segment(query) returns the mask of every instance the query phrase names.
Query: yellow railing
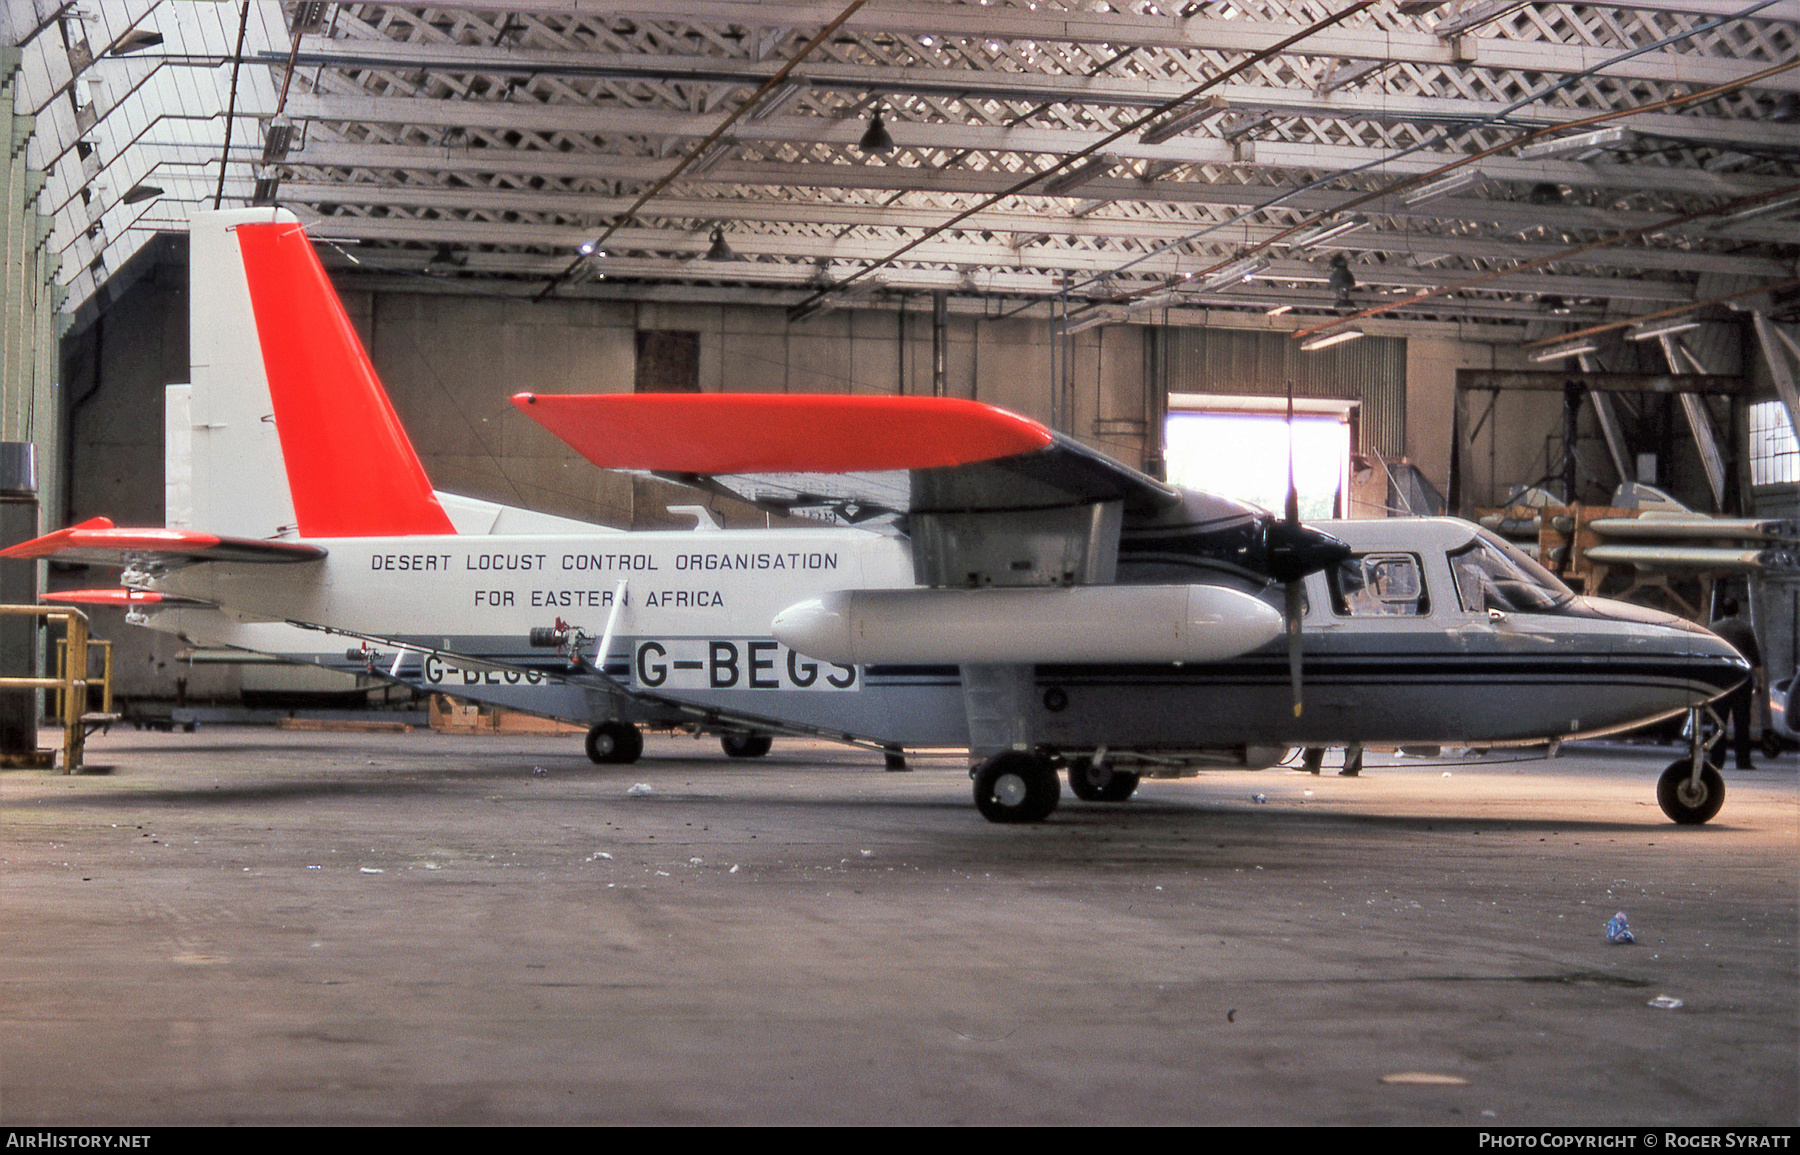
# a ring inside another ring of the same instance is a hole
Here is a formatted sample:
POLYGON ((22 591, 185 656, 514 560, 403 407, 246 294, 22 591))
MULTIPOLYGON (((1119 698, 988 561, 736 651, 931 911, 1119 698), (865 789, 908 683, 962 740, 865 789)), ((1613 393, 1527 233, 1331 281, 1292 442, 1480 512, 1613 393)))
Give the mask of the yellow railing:
MULTIPOLYGON (((87 730, 84 722, 90 681, 88 677, 89 622, 85 613, 70 606, 0 605, 0 615, 31 616, 65 623, 66 637, 59 648, 57 677, 0 677, 0 689, 49 689, 57 692, 57 713, 64 730, 63 773, 72 773, 80 767, 87 730)), ((111 643, 99 643, 105 646, 106 656, 102 680, 105 715, 111 714, 111 643)))
MULTIPOLYGON (((97 647, 101 652, 101 672, 99 680, 101 692, 100 714, 106 716, 113 715, 113 643, 109 640, 91 638, 87 641, 90 652, 97 647)), ((60 680, 65 678, 65 663, 67 659, 67 639, 56 639, 55 677, 60 680)), ((64 715, 62 690, 54 690, 54 706, 51 716, 60 717, 64 715)), ((86 700, 81 703, 83 714, 92 701, 90 677, 90 691, 86 700)))

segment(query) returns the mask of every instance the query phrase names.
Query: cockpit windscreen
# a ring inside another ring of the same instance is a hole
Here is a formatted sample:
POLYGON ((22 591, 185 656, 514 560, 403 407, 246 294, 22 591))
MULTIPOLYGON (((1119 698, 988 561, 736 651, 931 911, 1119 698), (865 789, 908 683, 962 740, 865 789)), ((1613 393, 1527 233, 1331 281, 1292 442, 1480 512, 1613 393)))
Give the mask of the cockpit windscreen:
POLYGON ((1496 610, 1521 613, 1552 612, 1575 601, 1575 594, 1553 574, 1514 546, 1483 529, 1468 545, 1449 553, 1448 559, 1463 609, 1473 612, 1496 610))

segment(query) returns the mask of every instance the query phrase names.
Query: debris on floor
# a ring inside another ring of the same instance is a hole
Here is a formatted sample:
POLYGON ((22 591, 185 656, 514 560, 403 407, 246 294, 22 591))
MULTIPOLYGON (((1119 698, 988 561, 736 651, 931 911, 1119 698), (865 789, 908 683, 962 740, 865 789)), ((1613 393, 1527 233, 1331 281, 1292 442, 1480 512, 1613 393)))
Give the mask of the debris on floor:
POLYGON ((1383 1084, 1394 1085, 1444 1086, 1468 1086, 1468 1080, 1458 1076, 1437 1072, 1407 1071, 1382 1076, 1380 1080, 1383 1084))

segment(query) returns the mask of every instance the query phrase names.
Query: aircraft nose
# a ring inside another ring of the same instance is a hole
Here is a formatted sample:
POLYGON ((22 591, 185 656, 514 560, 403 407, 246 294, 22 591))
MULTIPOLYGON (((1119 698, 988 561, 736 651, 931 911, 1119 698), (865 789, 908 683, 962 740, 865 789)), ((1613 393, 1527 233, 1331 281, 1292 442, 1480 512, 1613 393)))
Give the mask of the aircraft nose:
POLYGON ((1582 603, 1602 617, 1634 627, 1614 643, 1619 657, 1657 665, 1687 687, 1687 704, 1697 705, 1730 691, 1750 675, 1750 664, 1728 643, 1700 625, 1671 614, 1637 605, 1608 599, 1587 598, 1582 603))
POLYGON ((1692 643, 1694 656, 1711 666, 1711 676, 1705 677, 1705 681, 1716 689, 1716 693, 1722 694, 1735 688, 1752 674, 1752 665, 1739 651, 1728 642, 1709 631, 1700 631, 1692 643))
POLYGON ((1267 528, 1266 567, 1271 577, 1282 582, 1294 581, 1348 559, 1352 552, 1347 544, 1334 536, 1302 524, 1291 524, 1282 520, 1271 520, 1267 528))

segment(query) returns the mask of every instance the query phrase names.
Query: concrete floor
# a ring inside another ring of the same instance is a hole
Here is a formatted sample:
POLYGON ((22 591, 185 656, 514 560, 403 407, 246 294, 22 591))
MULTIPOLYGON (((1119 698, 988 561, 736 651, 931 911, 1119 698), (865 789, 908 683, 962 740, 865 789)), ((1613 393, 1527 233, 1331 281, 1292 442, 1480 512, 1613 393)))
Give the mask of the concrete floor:
POLYGON ((193 735, 116 732, 89 747, 107 774, 0 774, 0 1123, 663 1123, 1793 1124, 1800 1115, 1800 857, 1795 756, 1732 776, 1724 813, 1706 828, 1675 828, 1654 805, 1653 780, 1673 751, 1586 750, 1552 761, 1373 764, 1361 780, 1270 771, 1151 783, 1124 806, 1064 802, 1041 827, 993 827, 974 813, 965 770, 948 757, 889 775, 870 754, 787 740, 761 762, 726 762, 712 742, 653 737, 637 766, 590 766, 574 738, 354 735, 211 727, 193 735), (1609 946, 1602 929, 1615 910, 1627 912, 1638 945, 1609 946), (1457 1077, 1457 1086, 1383 1083, 1402 1071, 1457 1077))

